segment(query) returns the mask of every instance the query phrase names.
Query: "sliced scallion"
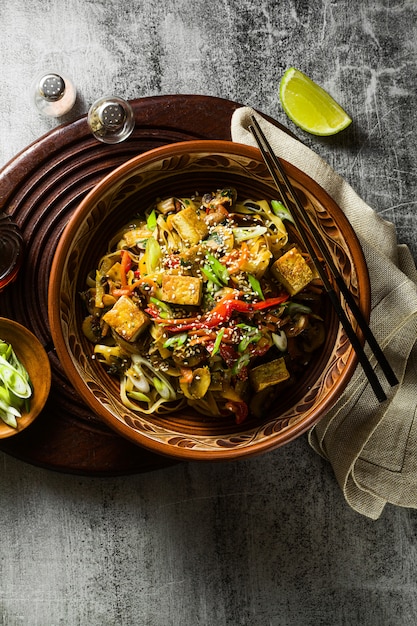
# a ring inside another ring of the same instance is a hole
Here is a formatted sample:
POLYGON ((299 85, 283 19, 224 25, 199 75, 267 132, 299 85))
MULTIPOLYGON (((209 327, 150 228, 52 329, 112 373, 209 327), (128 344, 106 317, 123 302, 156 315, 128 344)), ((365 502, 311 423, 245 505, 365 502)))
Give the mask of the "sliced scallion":
POLYGON ((208 253, 206 256, 210 264, 212 271, 221 283, 227 284, 229 280, 229 273, 226 267, 212 254, 208 253))
POLYGON ((287 338, 285 333, 282 329, 277 333, 272 333, 272 339, 274 343, 274 344, 280 352, 285 352, 287 348, 287 338))
POLYGON ((201 268, 202 272, 209 281, 220 287, 223 287, 223 285, 221 281, 220 281, 212 270, 211 266, 207 265, 206 265, 201 268))
POLYGON ((149 397, 142 393, 138 391, 129 391, 128 393, 127 391, 127 396, 137 401, 141 402, 145 402, 149 404, 151 401, 149 397))
POLYGON ((154 272, 158 264, 161 257, 161 249, 159 244, 157 240, 152 236, 147 239, 146 252, 146 268, 148 275, 154 272))
POLYGON ((250 285, 252 289, 258 296, 261 300, 265 300, 265 299, 260 283, 253 274, 248 274, 248 278, 250 285))
POLYGON ((164 348, 174 348, 182 346, 186 341, 188 336, 188 333, 184 332, 185 333, 180 333, 169 338, 164 342, 163 347, 164 348))
POLYGON ((274 214, 282 220, 286 220, 292 222, 290 223, 294 223, 294 221, 290 212, 289 211, 281 201, 273 200, 271 200, 271 206, 274 213, 274 214))
POLYGON ((17 418, 21 416, 21 411, 29 409, 28 404, 33 392, 28 372, 17 357, 11 345, 7 342, 0 340, 0 419, 13 428, 17 428, 17 418))
POLYGON ((157 218, 156 214, 155 209, 153 209, 147 218, 147 228, 151 231, 155 230, 155 229, 157 225, 157 218))
POLYGON ((244 367, 249 364, 250 359, 250 355, 247 353, 243 353, 236 361, 233 366, 231 371, 233 375, 237 375, 243 368, 244 367))
POLYGON ((213 348, 212 353, 211 351, 211 356, 214 356, 219 351, 221 342, 225 331, 225 328, 222 328, 217 335, 216 338, 213 348))
POLYGON ((267 232, 267 228, 264 226, 255 226, 253 227, 237 227, 232 229, 235 241, 237 243, 261 236, 267 232))
POLYGON ((163 318, 171 318, 173 317, 173 313, 171 307, 166 303, 154 297, 150 297, 150 302, 157 306, 160 312, 160 317, 163 318))
POLYGON ((292 316, 299 313, 304 314, 308 314, 312 313, 312 309, 309 307, 303 304, 296 302, 288 302, 286 306, 286 312, 291 316, 292 316))

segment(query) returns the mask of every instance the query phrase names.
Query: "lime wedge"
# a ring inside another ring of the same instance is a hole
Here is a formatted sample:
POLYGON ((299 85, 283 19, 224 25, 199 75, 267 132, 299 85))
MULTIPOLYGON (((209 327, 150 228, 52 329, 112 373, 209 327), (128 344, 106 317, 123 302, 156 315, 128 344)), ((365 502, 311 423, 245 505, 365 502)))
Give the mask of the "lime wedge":
POLYGON ((289 68, 284 74, 281 80, 279 90, 280 101, 287 116, 301 129, 312 134, 322 136, 334 135, 347 127, 352 120, 338 103, 323 89, 302 72, 294 68, 289 68))

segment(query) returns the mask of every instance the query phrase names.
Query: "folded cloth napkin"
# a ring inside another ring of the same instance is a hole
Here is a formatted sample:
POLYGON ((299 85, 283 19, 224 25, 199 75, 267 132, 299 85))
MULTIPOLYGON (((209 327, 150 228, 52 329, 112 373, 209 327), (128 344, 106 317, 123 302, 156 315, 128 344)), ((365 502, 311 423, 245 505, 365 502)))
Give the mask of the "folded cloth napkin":
MULTIPOLYGON (((393 388, 384 385, 388 398, 384 403, 378 403, 359 364, 347 388, 335 405, 309 433, 309 441, 313 449, 329 461, 347 502, 356 511, 372 519, 378 519, 387 503, 417 509, 417 271, 409 249, 404 245, 398 245, 394 225, 384 220, 361 199, 344 179, 339 175, 317 154, 248 107, 241 107, 234 112, 231 124, 232 139, 236 142, 252 145, 256 144, 248 127, 251 123, 250 116, 255 114, 275 153, 302 170, 321 185, 345 213, 355 231, 362 246, 369 270, 371 286, 371 312, 370 327, 399 379, 399 385, 393 388)), ((366 347, 368 356, 375 367, 376 361, 366 347)), ((381 381, 385 380, 377 365, 376 369, 381 381)))

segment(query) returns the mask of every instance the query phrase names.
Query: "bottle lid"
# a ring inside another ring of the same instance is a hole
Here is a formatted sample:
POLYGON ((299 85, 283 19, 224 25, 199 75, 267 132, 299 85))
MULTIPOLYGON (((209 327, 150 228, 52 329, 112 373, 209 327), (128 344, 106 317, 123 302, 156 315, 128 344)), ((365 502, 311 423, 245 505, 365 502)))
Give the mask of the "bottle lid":
POLYGON ((135 125, 134 113, 130 104, 121 98, 117 97, 103 97, 93 103, 88 113, 87 120, 91 131, 96 138, 105 143, 118 143, 123 141, 129 137, 133 130, 135 125))
POLYGON ((76 89, 72 80, 67 74, 63 74, 53 71, 43 71, 43 73, 38 74, 33 81, 31 85, 31 95, 34 103, 39 112, 50 117, 60 117, 68 113, 74 105, 76 100, 76 89))
POLYGON ((42 97, 49 102, 55 102, 59 100, 64 96, 65 90, 65 82, 63 78, 57 74, 50 73, 45 75, 40 79, 39 84, 39 92, 42 97))

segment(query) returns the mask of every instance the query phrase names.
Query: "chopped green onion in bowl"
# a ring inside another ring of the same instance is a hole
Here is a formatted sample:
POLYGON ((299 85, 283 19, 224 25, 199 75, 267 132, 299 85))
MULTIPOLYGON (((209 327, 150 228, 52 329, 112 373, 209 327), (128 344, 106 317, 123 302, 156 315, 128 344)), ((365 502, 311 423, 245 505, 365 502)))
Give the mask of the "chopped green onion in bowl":
POLYGON ((22 416, 23 411, 28 411, 33 390, 28 372, 16 356, 11 344, 4 340, 0 340, 0 417, 2 421, 12 428, 17 428, 17 419, 22 416))

